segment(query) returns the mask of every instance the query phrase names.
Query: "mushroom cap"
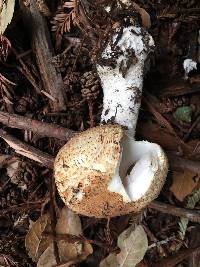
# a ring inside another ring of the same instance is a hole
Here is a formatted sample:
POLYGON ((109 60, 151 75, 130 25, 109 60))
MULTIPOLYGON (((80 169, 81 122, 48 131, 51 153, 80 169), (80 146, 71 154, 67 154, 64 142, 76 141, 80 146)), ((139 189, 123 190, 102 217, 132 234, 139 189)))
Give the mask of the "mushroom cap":
POLYGON ((74 136, 69 142, 62 147, 55 159, 54 170, 55 180, 59 194, 66 205, 74 211, 80 214, 88 216, 93 216, 99 218, 104 218, 118 216, 127 214, 131 212, 137 212, 144 208, 150 202, 157 197, 165 181, 168 169, 167 159, 161 148, 162 165, 161 168, 159 167, 152 179, 151 184, 146 192, 142 197, 135 201, 125 201, 122 195, 116 192, 112 192, 108 188, 116 171, 117 165, 121 159, 122 149, 122 141, 125 131, 121 126, 116 124, 117 125, 105 125, 92 128, 74 136))

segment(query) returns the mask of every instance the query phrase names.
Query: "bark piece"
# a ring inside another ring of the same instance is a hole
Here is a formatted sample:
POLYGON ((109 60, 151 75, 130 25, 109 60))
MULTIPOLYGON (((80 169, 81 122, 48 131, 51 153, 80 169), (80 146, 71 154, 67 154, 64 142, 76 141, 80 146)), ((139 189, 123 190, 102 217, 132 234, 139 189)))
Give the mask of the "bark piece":
POLYGON ((28 5, 21 4, 23 12, 25 23, 28 25, 31 36, 32 47, 36 57, 38 68, 40 72, 41 77, 44 88, 47 93, 50 94, 51 98, 49 98, 51 107, 54 112, 57 112, 62 110, 66 110, 66 103, 65 105, 66 95, 64 89, 64 84, 60 73, 56 69, 51 62, 51 58, 54 56, 53 52, 53 48, 51 43, 50 36, 45 19, 39 11, 37 7, 36 1, 30 0, 28 5))

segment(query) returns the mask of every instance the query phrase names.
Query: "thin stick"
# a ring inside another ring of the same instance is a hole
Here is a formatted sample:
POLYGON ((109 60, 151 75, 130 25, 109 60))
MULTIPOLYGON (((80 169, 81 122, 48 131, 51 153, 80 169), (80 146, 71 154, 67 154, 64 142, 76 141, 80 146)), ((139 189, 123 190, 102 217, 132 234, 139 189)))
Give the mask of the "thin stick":
POLYGON ((42 136, 49 137, 53 137, 66 141, 70 139, 74 134, 75 132, 69 129, 64 128, 59 126, 52 123, 47 123, 32 119, 23 116, 12 114, 10 114, 6 112, 1 112, 0 110, 0 122, 10 127, 17 128, 19 129, 32 131, 42 136))
POLYGON ((41 207, 41 206, 44 202, 44 200, 39 200, 41 201, 31 202, 23 203, 16 205, 11 206, 7 208, 0 210, 0 216, 4 215, 10 212, 13 212, 26 211, 30 209, 33 209, 41 207))
POLYGON ((1 129, 0 130, 0 137, 4 139, 15 151, 17 153, 40 163, 48 168, 52 169, 53 167, 54 161, 54 157, 35 148, 19 140, 11 135, 7 134, 6 132, 1 129))
POLYGON ((200 213, 199 211, 195 211, 191 209, 177 207, 169 204, 163 203, 158 201, 154 201, 150 203, 148 207, 159 211, 163 213, 165 213, 180 217, 184 217, 191 221, 200 223, 200 213))
POLYGON ((193 248, 183 249, 179 252, 173 255, 171 255, 167 258, 162 260, 158 263, 155 264, 154 267, 173 267, 175 266, 182 261, 190 256, 194 253, 199 253, 200 251, 200 247, 195 247, 197 248, 193 248))
MULTIPOLYGON (((60 126, 52 123, 47 123, 32 119, 22 116, 14 114, 8 114, 10 113, 0 111, 0 122, 10 127, 11 127, 24 130, 28 130, 38 134, 42 136, 49 137, 53 137, 67 142, 70 138, 74 136, 77 132, 60 126)), ((199 161, 195 161, 188 159, 183 158, 175 155, 173 153, 167 152, 168 160, 169 158, 170 167, 171 169, 176 171, 185 170, 189 170, 194 172, 200 174, 200 166, 199 161)))
MULTIPOLYGON (((51 225, 52 235, 55 236, 56 236, 56 226, 57 222, 56 211, 55 205, 56 207, 55 194, 55 184, 54 175, 52 175, 49 191, 50 191, 50 204, 51 202, 50 209, 51 225)), ((53 239, 54 257, 55 255, 56 262, 58 266, 61 263, 59 253, 58 245, 56 241, 56 240, 53 239)))
POLYGON ((52 233, 43 233, 43 236, 46 237, 50 238, 56 241, 64 240, 70 243, 80 242, 78 243, 88 242, 88 243, 97 245, 97 246, 105 248, 105 247, 109 248, 109 246, 102 242, 94 240, 88 239, 86 239, 86 238, 82 236, 78 236, 70 234, 56 234, 56 236, 52 235, 52 233))
POLYGON ((200 174, 200 163, 199 161, 195 161, 188 159, 183 158, 175 155, 172 153, 167 153, 168 161, 169 159, 169 164, 171 169, 176 171, 187 170, 191 171, 195 173, 200 174))

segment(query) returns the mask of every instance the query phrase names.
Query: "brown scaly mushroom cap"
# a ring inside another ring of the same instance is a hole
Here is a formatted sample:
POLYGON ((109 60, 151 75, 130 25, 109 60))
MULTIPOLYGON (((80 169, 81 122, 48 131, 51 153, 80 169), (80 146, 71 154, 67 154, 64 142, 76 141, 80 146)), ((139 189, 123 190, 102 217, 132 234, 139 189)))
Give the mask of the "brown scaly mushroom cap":
POLYGON ((136 141, 131 137, 127 133, 120 125, 106 125, 93 128, 74 136, 59 152, 56 158, 54 168, 55 179, 58 191, 65 204, 74 211, 80 214, 100 218, 112 217, 127 214, 131 212, 137 212, 143 208, 154 199, 157 197, 165 181, 168 167, 167 159, 163 151, 159 145, 143 141, 136 141))

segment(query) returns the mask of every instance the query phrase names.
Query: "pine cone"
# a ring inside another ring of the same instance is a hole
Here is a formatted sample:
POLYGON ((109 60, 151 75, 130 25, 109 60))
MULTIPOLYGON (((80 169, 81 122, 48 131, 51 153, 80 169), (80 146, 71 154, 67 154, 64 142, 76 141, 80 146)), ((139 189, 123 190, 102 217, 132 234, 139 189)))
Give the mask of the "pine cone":
POLYGON ((81 79, 81 85, 82 89, 81 91, 83 99, 87 99, 85 100, 90 101, 97 99, 98 95, 100 91, 100 84, 99 79, 96 73, 92 71, 90 71, 85 73, 81 79))

